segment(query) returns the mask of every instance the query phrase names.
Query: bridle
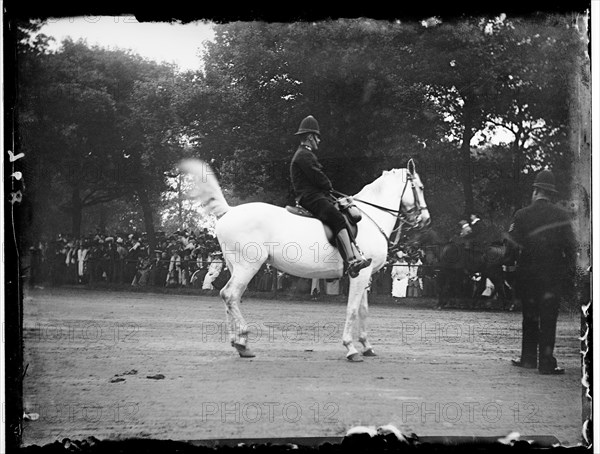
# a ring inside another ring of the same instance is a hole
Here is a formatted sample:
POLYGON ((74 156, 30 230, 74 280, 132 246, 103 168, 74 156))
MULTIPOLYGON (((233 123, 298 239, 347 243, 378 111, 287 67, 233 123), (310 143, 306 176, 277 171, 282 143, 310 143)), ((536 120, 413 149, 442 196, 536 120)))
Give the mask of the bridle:
POLYGON ((420 203, 414 177, 415 167, 412 157, 407 164, 407 177, 400 197, 399 206, 397 210, 385 207, 350 196, 345 195, 335 190, 331 191, 343 197, 349 197, 353 200, 373 207, 386 212, 396 217, 396 221, 389 237, 371 216, 370 216, 363 210, 359 208, 361 212, 375 224, 386 240, 388 244, 388 251, 393 252, 401 248, 400 240, 410 231, 415 229, 419 229, 418 225, 420 221, 420 217, 423 210, 427 209, 427 205, 420 203), (410 210, 403 205, 403 198, 409 184, 413 193, 414 205, 410 210))

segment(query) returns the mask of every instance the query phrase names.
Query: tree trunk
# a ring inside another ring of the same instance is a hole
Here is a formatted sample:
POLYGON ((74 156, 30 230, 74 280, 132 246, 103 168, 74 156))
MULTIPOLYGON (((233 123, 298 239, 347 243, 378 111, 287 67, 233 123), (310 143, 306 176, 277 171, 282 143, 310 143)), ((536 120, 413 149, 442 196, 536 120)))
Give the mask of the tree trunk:
POLYGON ((156 248, 156 238, 154 226, 153 211, 148 194, 146 189, 142 188, 136 191, 140 204, 143 213, 144 221, 145 228, 149 245, 149 251, 151 255, 156 248))
POLYGON ((107 215, 106 208, 105 204, 101 203, 99 207, 99 224, 98 228, 102 234, 106 234, 106 227, 107 215))
POLYGON ((463 138, 460 150, 462 169, 462 178, 465 206, 465 214, 467 216, 473 212, 474 208, 472 181, 472 167, 470 142, 473 137, 472 118, 467 108, 465 109, 463 138))
POLYGON ((74 185, 72 192, 71 206, 72 226, 72 234, 74 238, 79 238, 81 235, 82 211, 83 209, 82 203, 80 197, 80 190, 78 185, 74 185))
POLYGON ((514 143, 513 150, 513 182, 512 186, 513 190, 513 199, 512 197, 513 212, 517 209, 521 208, 522 202, 522 194, 521 190, 522 182, 522 174, 523 162, 522 151, 520 147, 519 140, 518 136, 514 143))
POLYGON ((180 174, 177 178, 177 197, 178 215, 179 225, 182 229, 184 227, 183 210, 183 205, 182 182, 182 175, 180 174))

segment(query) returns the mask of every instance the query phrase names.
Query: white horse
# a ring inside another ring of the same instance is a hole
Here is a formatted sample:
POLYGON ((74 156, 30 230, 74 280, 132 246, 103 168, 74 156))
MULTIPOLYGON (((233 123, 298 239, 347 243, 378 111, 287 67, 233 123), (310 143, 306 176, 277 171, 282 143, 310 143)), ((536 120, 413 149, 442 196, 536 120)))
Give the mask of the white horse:
MULTIPOLYGON (((248 326, 239 308, 239 304, 248 284, 266 261, 282 272, 298 277, 331 279, 343 277, 343 258, 331 243, 331 230, 315 218, 298 216, 281 207, 259 202, 230 206, 225 199, 218 182, 208 164, 195 158, 181 161, 180 170, 194 176, 196 188, 190 195, 201 202, 206 210, 217 217, 216 234, 227 266, 232 276, 219 293, 226 306, 226 316, 231 342, 242 358, 255 356, 248 345, 248 326)), ((358 223, 356 243, 366 258, 372 258, 370 266, 361 270, 358 276, 350 279, 346 318, 342 341, 347 350, 346 358, 351 361, 363 361, 353 343, 353 330, 358 320, 358 340, 363 346, 363 356, 375 356, 375 351, 367 339, 368 290, 371 275, 383 267, 387 259, 390 235, 406 224, 419 229, 429 224, 430 219, 423 193, 423 184, 414 169, 395 169, 386 171, 352 198, 362 213, 362 218, 358 223)))

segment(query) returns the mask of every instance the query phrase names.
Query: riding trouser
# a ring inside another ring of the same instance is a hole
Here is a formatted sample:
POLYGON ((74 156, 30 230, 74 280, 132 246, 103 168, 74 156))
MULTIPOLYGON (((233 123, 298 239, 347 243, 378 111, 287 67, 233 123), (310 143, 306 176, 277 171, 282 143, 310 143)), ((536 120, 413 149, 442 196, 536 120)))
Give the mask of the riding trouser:
POLYGON ((339 232, 347 227, 346 222, 344 217, 335 206, 333 201, 327 198, 322 194, 311 194, 303 196, 300 200, 300 205, 309 211, 318 219, 328 226, 332 231, 335 237, 339 232))

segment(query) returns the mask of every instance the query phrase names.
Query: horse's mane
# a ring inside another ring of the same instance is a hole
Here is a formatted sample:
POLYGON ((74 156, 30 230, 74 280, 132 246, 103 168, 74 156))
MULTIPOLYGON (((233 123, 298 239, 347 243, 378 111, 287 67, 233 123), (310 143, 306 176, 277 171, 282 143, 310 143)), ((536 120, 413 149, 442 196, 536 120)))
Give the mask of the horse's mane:
POLYGON ((361 198, 371 194, 376 195, 381 193, 384 187, 388 186, 389 181, 392 177, 396 177, 406 171, 406 169, 393 169, 389 170, 384 170, 380 176, 372 182, 364 186, 355 196, 361 198))

